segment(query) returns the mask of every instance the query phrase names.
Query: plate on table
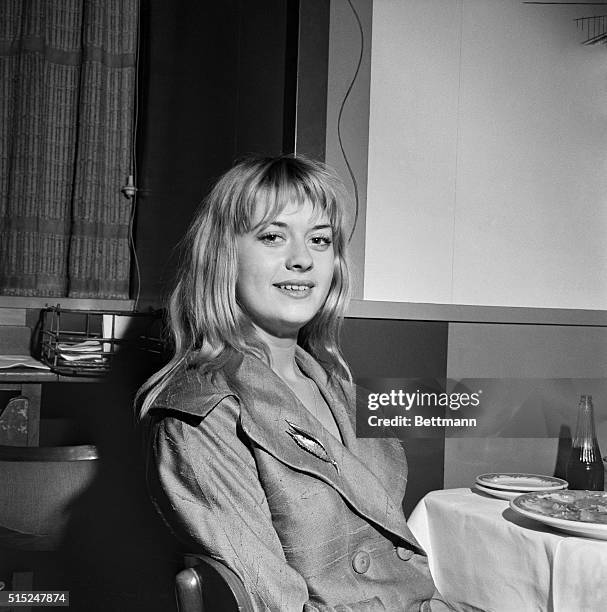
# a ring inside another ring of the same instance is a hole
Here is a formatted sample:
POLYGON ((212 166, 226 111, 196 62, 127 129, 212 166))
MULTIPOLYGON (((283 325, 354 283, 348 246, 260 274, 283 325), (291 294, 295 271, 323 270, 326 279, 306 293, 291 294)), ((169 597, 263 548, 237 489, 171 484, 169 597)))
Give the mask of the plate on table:
POLYGON ((518 491, 509 491, 497 489, 494 489, 475 483, 475 488, 482 492, 499 499, 507 500, 511 500, 523 494, 522 492, 518 491))
POLYGON ((519 514, 570 534, 607 540, 607 492, 601 491, 558 490, 560 491, 526 493, 510 501, 510 507, 519 514))
POLYGON ((567 481, 555 477, 543 475, 520 473, 489 473, 480 475, 476 477, 476 483, 484 487, 506 491, 530 492, 539 491, 550 491, 568 488, 567 481))

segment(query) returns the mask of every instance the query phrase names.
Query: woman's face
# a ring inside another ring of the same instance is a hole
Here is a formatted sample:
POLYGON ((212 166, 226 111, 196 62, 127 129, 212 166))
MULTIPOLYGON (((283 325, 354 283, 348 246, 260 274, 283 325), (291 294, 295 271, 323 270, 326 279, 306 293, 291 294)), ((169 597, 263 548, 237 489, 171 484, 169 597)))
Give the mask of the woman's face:
MULTIPOLYGON (((239 302, 255 324, 276 337, 296 337, 299 330, 314 317, 323 304, 330 288, 333 275, 334 255, 331 226, 325 212, 314 208, 309 201, 302 205, 288 204, 284 210, 266 224, 237 237, 238 259, 238 275, 236 289, 239 302)), ((258 210, 256 219, 262 219, 262 211, 258 210)))

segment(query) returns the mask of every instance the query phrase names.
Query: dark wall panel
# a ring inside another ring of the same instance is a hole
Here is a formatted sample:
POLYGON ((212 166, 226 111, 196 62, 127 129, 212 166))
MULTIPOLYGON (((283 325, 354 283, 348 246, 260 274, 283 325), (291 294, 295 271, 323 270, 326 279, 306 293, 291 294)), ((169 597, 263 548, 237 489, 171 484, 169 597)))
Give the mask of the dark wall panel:
POLYGON ((235 159, 249 153, 281 154, 283 145, 283 131, 287 0, 267 0, 263 2, 179 0, 175 2, 146 1, 142 9, 140 78, 141 88, 140 117, 138 133, 138 199, 135 235, 141 273, 141 305, 157 305, 171 283, 177 262, 175 247, 185 231, 197 206, 219 175, 229 168, 235 159))
MULTIPOLYGON (((447 365, 448 323, 435 322, 364 319, 346 319, 342 336, 343 352, 353 371, 355 378, 445 378, 447 365)), ((409 477, 404 507, 407 516, 419 500, 429 491, 443 488, 444 438, 420 438, 404 441, 409 465, 409 477)))
POLYGON ((141 101, 138 145, 139 163, 138 183, 139 190, 136 230, 136 241, 142 280, 141 291, 142 301, 157 302, 175 268, 174 247, 183 234, 195 208, 214 177, 221 173, 233 156, 235 138, 236 94, 238 44, 238 2, 228 0, 220 3, 198 2, 194 0, 180 0, 176 2, 159 2, 151 0, 144 4, 141 29, 141 101))
POLYGON ((325 160, 326 137, 329 44, 330 0, 300 0, 299 4, 296 77, 297 83, 295 108, 296 116, 293 149, 297 154, 303 154, 316 159, 325 160))
POLYGON ((239 39, 237 110, 237 117, 234 131, 235 139, 235 156, 242 156, 247 154, 280 155, 283 151, 283 129, 293 129, 290 125, 284 125, 283 119, 285 100, 285 80, 288 67, 286 62, 287 28, 287 0, 265 0, 261 2, 242 2, 239 17, 238 33, 239 39))

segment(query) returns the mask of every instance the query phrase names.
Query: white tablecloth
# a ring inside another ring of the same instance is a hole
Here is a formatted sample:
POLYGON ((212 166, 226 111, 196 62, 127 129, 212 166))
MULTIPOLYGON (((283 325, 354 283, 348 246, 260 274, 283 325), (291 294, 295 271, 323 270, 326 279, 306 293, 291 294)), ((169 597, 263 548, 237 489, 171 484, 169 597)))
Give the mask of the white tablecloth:
POLYGON ((607 541, 569 536, 521 516, 509 508, 509 503, 467 488, 431 492, 422 499, 414 510, 408 522, 411 529, 429 555, 430 567, 439 591, 456 609, 464 611, 527 612, 607 612, 607 541))

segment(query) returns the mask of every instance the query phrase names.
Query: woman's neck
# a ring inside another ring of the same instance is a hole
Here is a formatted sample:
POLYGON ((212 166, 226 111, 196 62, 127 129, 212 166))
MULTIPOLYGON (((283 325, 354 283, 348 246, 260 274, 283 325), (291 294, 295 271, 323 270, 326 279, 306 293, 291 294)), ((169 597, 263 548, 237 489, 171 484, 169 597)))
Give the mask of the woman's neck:
POLYGON ((270 360, 270 367, 279 377, 288 382, 294 382, 301 377, 295 359, 295 353, 298 339, 289 337, 277 337, 270 334, 261 328, 255 325, 255 329, 258 337, 262 340, 267 347, 270 360))

